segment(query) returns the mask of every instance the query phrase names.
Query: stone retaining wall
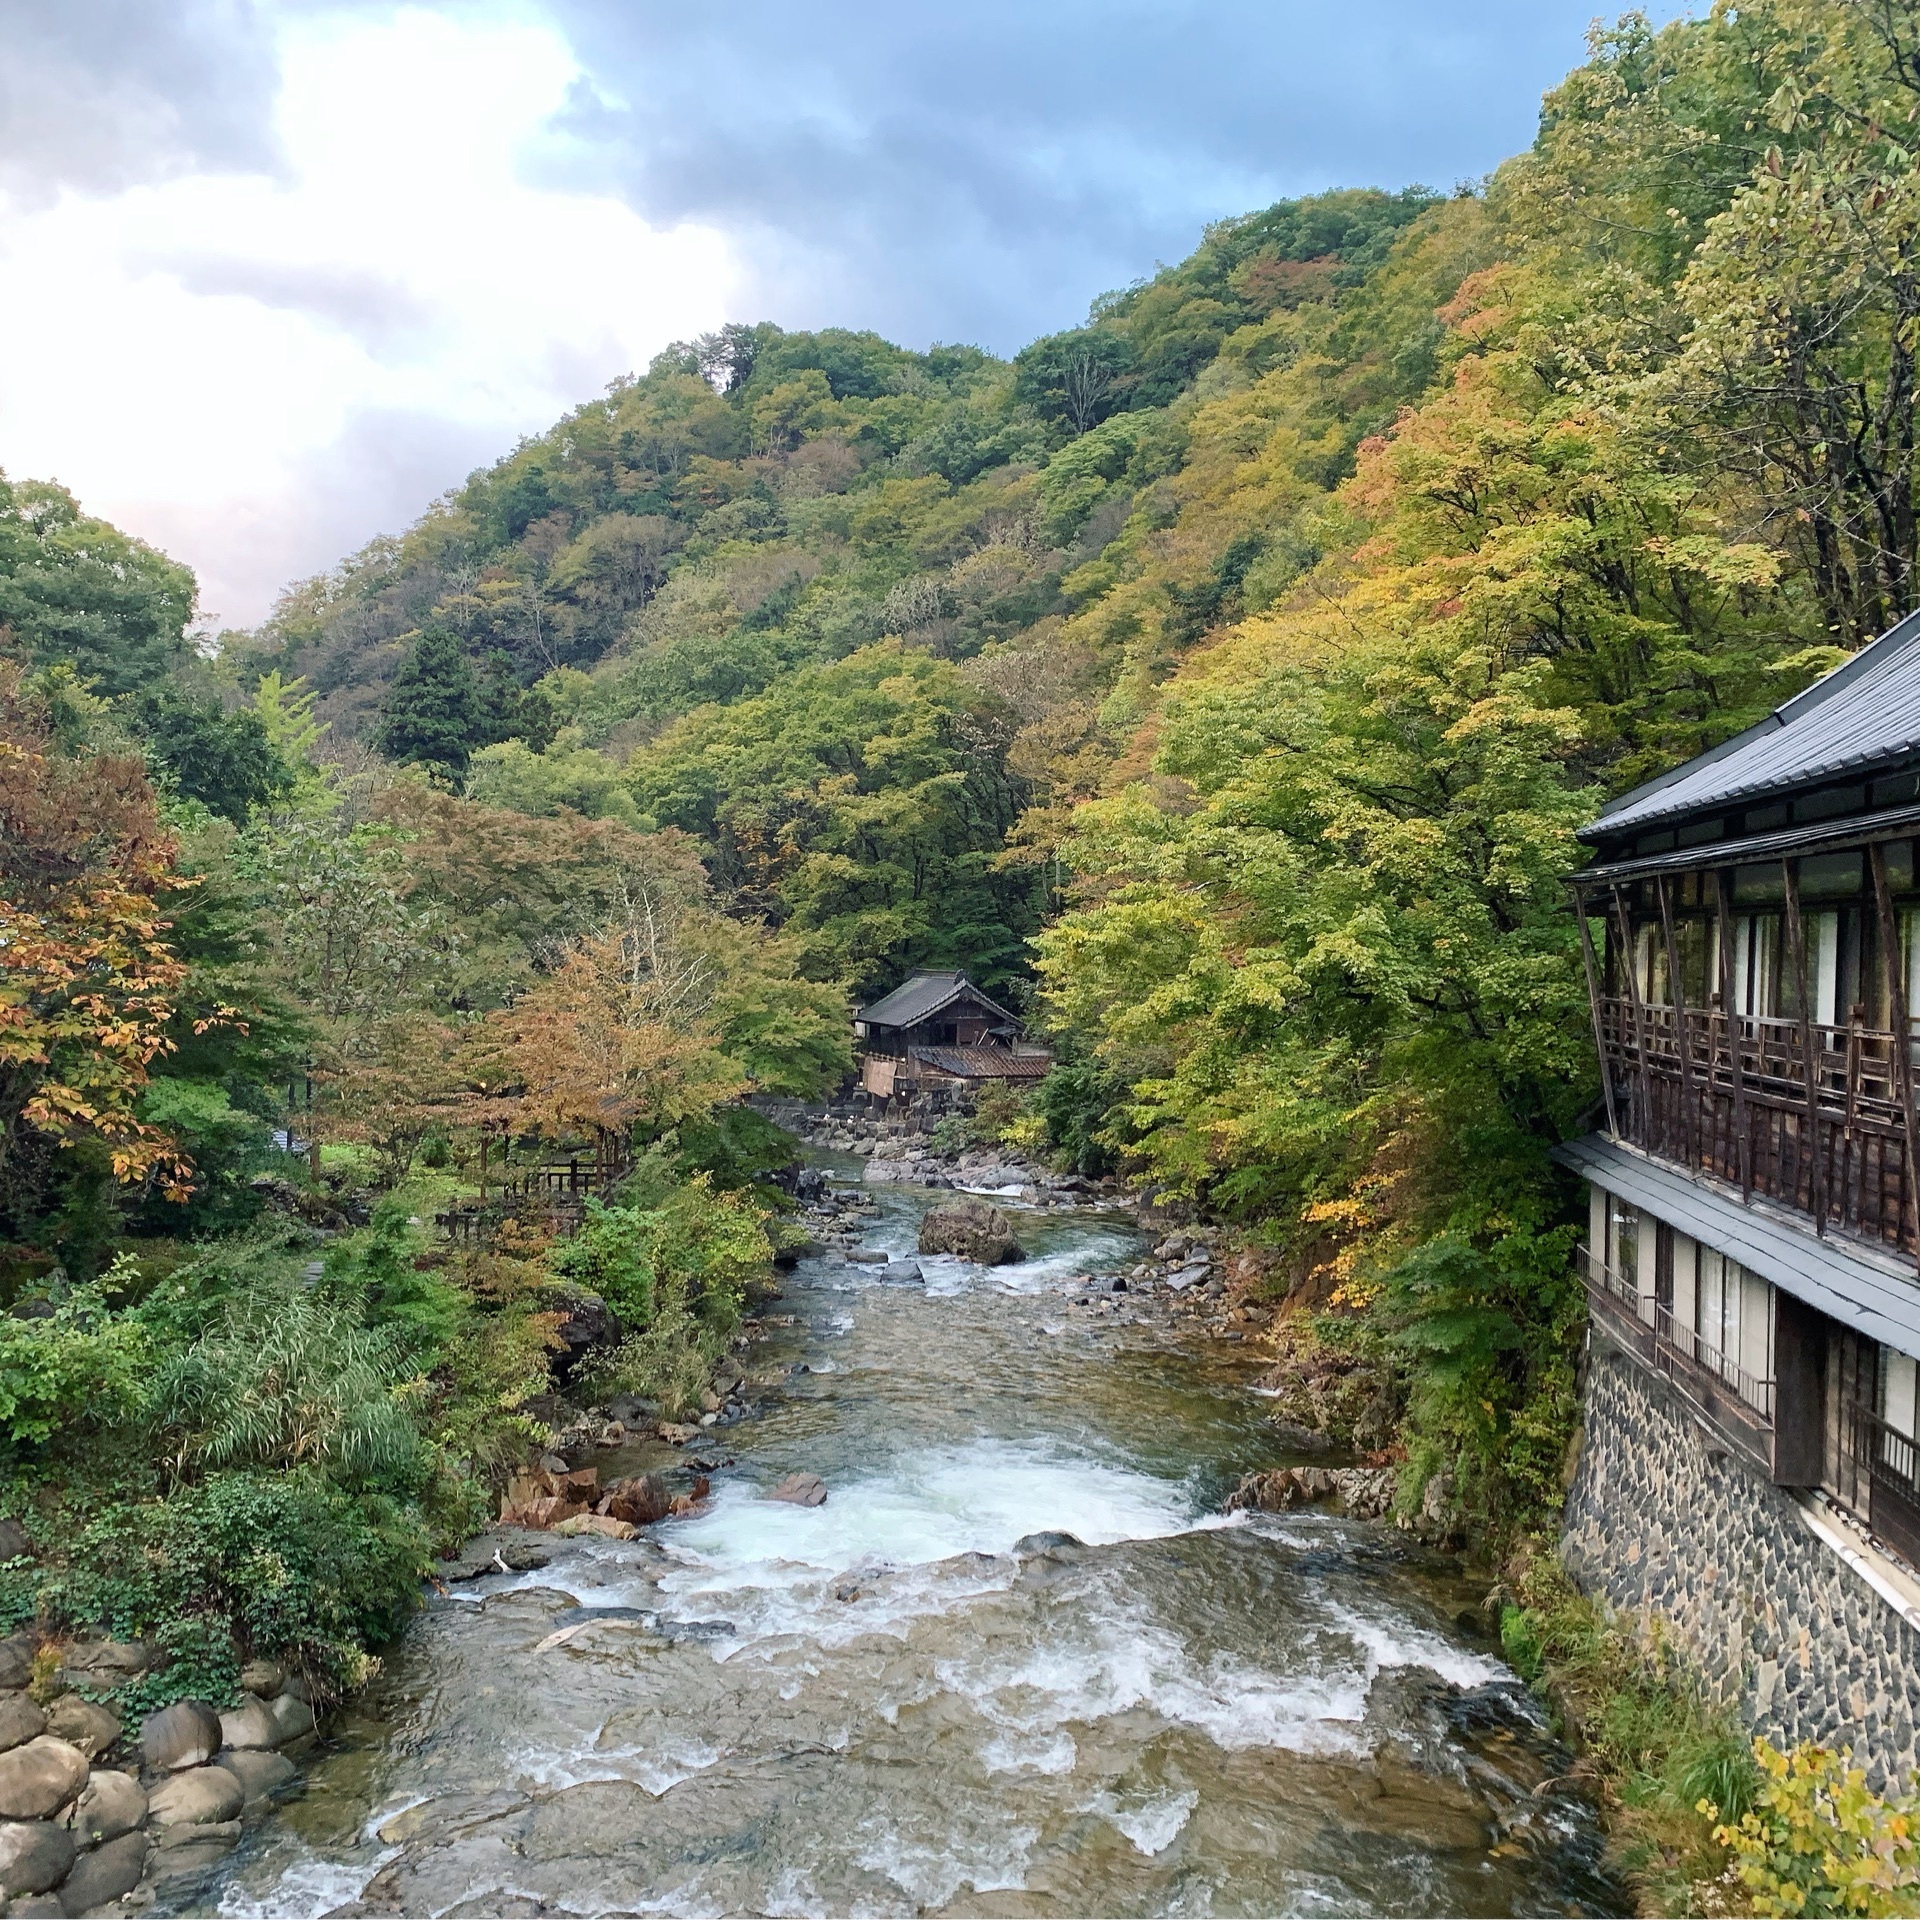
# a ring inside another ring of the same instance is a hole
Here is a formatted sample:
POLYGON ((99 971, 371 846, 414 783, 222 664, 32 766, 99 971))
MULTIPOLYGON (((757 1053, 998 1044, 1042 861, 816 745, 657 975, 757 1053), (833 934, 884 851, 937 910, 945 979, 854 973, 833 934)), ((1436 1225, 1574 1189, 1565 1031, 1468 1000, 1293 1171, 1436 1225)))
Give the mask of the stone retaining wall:
POLYGON ((1565 1564, 1582 1589, 1676 1640, 1716 1701, 1735 1706, 1752 1730, 1780 1746, 1807 1740, 1853 1751, 1876 1790, 1917 1779, 1916 1731, 1920 1728, 1920 1631, 1808 1527, 1796 1502, 1712 1441, 1668 1386, 1616 1347, 1595 1327, 1585 1402, 1585 1438, 1566 1511, 1565 1564))

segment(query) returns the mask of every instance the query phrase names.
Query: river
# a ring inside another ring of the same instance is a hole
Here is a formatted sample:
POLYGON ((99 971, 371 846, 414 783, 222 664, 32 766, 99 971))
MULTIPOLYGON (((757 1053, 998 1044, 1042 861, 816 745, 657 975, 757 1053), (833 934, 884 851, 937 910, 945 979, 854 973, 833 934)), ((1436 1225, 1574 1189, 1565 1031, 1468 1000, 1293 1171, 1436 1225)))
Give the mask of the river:
MULTIPOLYGON (((231 1916, 310 1914, 1471 1914, 1624 1912, 1622 1892, 1601 1873, 1593 1811, 1556 1782, 1565 1762, 1493 1646, 1454 1624, 1478 1594, 1454 1565, 1379 1528, 1317 1515, 1223 1516, 1220 1504, 1243 1470, 1279 1459, 1248 1386, 1253 1362, 1231 1346, 1173 1347, 1164 1331, 1072 1306, 1078 1277, 1131 1259, 1138 1239, 1122 1215, 1023 1215, 1028 1262, 992 1271, 927 1259, 922 1284, 887 1284, 882 1270, 810 1259, 791 1275, 753 1369, 786 1374, 754 1418, 714 1432, 704 1450, 732 1457, 703 1512, 656 1528, 659 1542, 560 1541, 544 1570, 496 1576, 429 1604, 310 1768, 306 1793, 243 1845, 209 1899, 231 1916), (831 1492, 815 1509, 768 1501, 765 1491, 795 1470, 821 1475, 831 1492)), ((885 1188, 866 1246, 909 1252, 927 1193, 885 1188)))

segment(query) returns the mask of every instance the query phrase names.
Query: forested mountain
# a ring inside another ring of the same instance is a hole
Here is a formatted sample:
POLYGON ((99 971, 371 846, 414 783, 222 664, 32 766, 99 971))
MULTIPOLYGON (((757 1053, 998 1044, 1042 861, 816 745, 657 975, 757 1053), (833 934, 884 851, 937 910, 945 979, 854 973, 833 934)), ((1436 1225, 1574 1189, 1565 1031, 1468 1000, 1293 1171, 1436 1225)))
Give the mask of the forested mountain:
MULTIPOLYGON (((1736 730, 1917 603, 1914 416, 1920 321, 1920 40, 1910 7, 1858 0, 1759 0, 1656 31, 1630 17, 1546 101, 1536 142, 1473 194, 1333 192, 1219 224, 1192 254, 1004 362, 965 346, 910 352, 865 333, 738 326, 670 351, 328 575, 291 589, 266 627, 201 660, 184 639, 192 586, 181 569, 29 484, 0 496, 0 613, 13 632, 0 709, 0 872, 36 940, 0 944, 0 1208, 16 1274, 92 1275, 132 1233, 173 1243, 257 1215, 262 1178, 317 1181, 337 1159, 392 1187, 431 1161, 467 1173, 486 1127, 582 1128, 609 1114, 655 1168, 646 1287, 733 1268, 673 1211, 691 1192, 742 1191, 769 1162, 736 1103, 750 1087, 820 1088, 845 1065, 845 1004, 923 965, 957 964, 1029 1006, 1060 1062, 1010 1128, 1026 1147, 1125 1174, 1240 1224, 1299 1303, 1343 1308, 1342 1327, 1399 1369, 1408 1498, 1442 1471, 1477 1524, 1498 1532, 1551 1502, 1571 1416, 1574 1227, 1548 1149, 1581 1125, 1595 1087, 1567 875, 1577 827, 1612 793, 1736 730), (583 1081, 566 1036, 617 1033, 583 1081), (75 955, 119 984, 82 1007, 75 955)), ((403 1215, 342 1268, 341 1327, 403 1327, 434 1386, 428 1452, 475 1472, 497 1407, 550 1270, 409 1281, 403 1215)), ((205 1277, 139 1325, 162 1347, 230 1310, 205 1277)), ((95 1302, 59 1338, 106 1340, 95 1302)), ((41 1357, 42 1397, 74 1385, 41 1357)))

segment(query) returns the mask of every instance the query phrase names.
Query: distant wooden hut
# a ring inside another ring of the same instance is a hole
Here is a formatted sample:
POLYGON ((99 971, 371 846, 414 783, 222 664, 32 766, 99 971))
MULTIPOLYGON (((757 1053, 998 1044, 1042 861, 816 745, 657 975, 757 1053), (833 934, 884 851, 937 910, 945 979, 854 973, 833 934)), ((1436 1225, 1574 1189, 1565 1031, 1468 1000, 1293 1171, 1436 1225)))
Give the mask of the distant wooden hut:
POLYGON ((928 1093, 965 1094, 991 1082, 1032 1083, 1052 1065, 1049 1050, 1026 1041, 1020 1020, 973 985, 962 971, 918 972, 886 996, 856 1013, 855 1031, 862 1062, 861 1085, 872 1096, 890 1099, 928 1093))

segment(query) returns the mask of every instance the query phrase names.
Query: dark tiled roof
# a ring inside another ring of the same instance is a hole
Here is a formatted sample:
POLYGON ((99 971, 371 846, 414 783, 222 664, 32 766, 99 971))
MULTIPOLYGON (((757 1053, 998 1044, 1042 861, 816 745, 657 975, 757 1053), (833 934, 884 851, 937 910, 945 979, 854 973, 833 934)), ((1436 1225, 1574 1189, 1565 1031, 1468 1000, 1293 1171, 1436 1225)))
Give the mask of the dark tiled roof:
POLYGON ((1016 1053, 1009 1049, 989 1046, 955 1047, 915 1047, 908 1049, 913 1062, 956 1077, 1021 1079, 1042 1077, 1052 1064, 1050 1055, 1042 1053, 1016 1053))
POLYGON ((919 1024, 963 997, 970 997, 1010 1024, 1014 1018, 973 987, 962 971, 919 972, 878 1001, 858 1012, 854 1018, 870 1026, 905 1028, 919 1024))
POLYGON ((1799 789, 1920 755, 1920 613, 1907 618, 1751 729, 1614 801, 1580 836, 1590 842, 1779 790, 1799 789))
POLYGON ((1743 1202, 1737 1191, 1660 1162, 1603 1134, 1595 1134, 1557 1148, 1554 1156, 1576 1172, 1736 1260, 1756 1274, 1870 1338, 1908 1354, 1920 1354, 1920 1289, 1911 1264, 1831 1233, 1817 1238, 1810 1218, 1802 1222, 1766 1205, 1743 1202))

